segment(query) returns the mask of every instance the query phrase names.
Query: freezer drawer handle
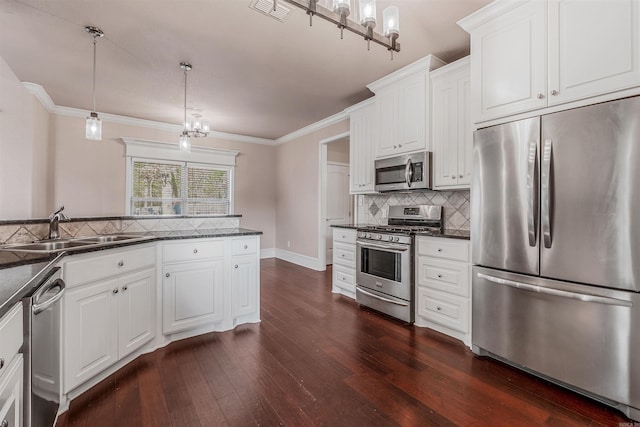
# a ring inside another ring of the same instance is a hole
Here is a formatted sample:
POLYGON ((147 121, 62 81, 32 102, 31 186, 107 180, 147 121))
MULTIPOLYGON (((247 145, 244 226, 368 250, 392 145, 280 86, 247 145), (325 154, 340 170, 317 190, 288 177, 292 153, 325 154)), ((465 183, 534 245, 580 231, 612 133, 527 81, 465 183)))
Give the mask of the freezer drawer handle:
POLYGON ((360 288, 357 288, 358 291, 364 294, 380 300, 398 305, 403 306, 409 306, 409 304, 407 303, 403 303, 395 301, 390 299, 384 298, 374 294, 368 292, 360 288))
POLYGON ((52 281, 38 290, 34 296, 34 300, 38 302, 32 305, 32 310, 34 315, 37 315, 46 310, 53 305, 62 298, 65 292, 65 282, 61 279, 57 279, 52 281), (40 297, 49 291, 56 289, 59 291, 46 301, 40 302, 40 297))
POLYGON ((477 273, 477 277, 483 279, 499 284, 508 286, 523 290, 556 296, 579 300, 586 302, 592 302, 596 303, 626 307, 632 307, 632 302, 608 297, 597 296, 588 294, 584 294, 543 287, 491 276, 483 273, 477 273))
POLYGON ((550 217, 552 193, 552 190, 550 186, 551 180, 551 165, 553 153, 552 152, 552 139, 547 139, 544 143, 543 157, 542 166, 542 189, 541 193, 542 201, 542 234, 545 248, 551 248, 552 244, 551 226, 550 217))
POLYGON ((535 247, 537 243, 536 226, 535 220, 537 211, 536 200, 538 191, 537 184, 537 165, 538 145, 537 141, 530 141, 529 143, 527 160, 528 164, 527 177, 528 203, 527 204, 527 219, 529 244, 531 247, 535 247))

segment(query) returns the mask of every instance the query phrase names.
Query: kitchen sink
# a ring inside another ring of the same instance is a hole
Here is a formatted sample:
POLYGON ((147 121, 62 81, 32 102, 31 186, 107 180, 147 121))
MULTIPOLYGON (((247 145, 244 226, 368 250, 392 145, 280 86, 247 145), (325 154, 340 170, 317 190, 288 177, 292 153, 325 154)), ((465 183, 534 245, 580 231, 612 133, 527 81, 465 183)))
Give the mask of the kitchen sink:
POLYGON ((36 241, 28 243, 18 243, 8 244, 0 246, 0 250, 8 251, 34 253, 49 253, 78 250, 82 249, 107 246, 118 243, 143 240, 153 238, 153 236, 135 235, 101 235, 99 236, 91 236, 66 239, 48 240, 36 241))

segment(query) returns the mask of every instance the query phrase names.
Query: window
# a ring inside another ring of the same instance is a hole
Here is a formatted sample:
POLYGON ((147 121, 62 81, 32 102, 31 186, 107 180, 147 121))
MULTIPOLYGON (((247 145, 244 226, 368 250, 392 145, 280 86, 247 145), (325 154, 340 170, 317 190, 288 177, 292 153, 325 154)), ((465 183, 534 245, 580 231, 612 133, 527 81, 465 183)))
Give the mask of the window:
POLYGON ((121 138, 126 146, 126 212, 131 215, 222 215, 233 214, 233 187, 236 158, 240 152, 226 149, 193 146, 190 153, 181 153, 175 143, 126 138, 121 138))
POLYGON ((186 162, 163 162, 155 160, 137 159, 132 159, 132 170, 130 208, 131 215, 225 215, 231 213, 232 177, 232 168, 223 166, 197 164, 186 162))

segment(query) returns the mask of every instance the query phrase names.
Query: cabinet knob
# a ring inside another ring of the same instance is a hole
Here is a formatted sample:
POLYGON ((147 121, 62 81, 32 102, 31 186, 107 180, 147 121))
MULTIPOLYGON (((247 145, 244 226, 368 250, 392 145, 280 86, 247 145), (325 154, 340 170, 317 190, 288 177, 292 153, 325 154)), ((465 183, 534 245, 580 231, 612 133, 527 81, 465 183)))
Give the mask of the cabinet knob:
POLYGON ((441 311, 441 307, 439 306, 437 307, 436 307, 438 311, 441 311))
POLYGON ((442 248, 438 248, 437 250, 438 252, 442 252, 442 248))
POLYGON ((463 178, 464 177, 461 173, 459 176, 459 178, 463 178))
POLYGON ((442 278, 443 277, 442 274, 438 274, 437 276, 438 278, 442 278))
POLYGON ((395 149, 397 149, 397 146, 395 145, 392 147, 395 149))
POLYGON ((195 248, 193 251, 194 254, 197 254, 198 252, 197 248, 196 250, 195 248))
POLYGON ((238 265, 237 264, 233 267, 236 269, 238 269, 238 265))
POLYGON ((114 288, 112 292, 115 294, 117 294, 119 292, 118 288, 114 288))
POLYGON ((127 291, 128 289, 128 285, 127 287, 126 285, 122 287, 122 291, 127 291))
POLYGON ((454 174, 453 176, 452 174, 451 179, 454 179, 455 181, 456 178, 454 174))
POLYGON ((4 418, 0 424, 0 427, 8 427, 9 425, 8 421, 5 417, 5 420, 4 418))
POLYGON ((542 93, 538 93, 540 94, 537 94, 537 98, 540 99, 544 99, 544 95, 542 93))
POLYGON ((248 249, 248 245, 244 245, 244 248, 245 250, 248 249))
POLYGON ((123 267, 124 265, 124 264, 123 260, 122 260, 118 262, 118 267, 123 267))
POLYGON ((559 92, 556 90, 552 90, 551 93, 552 96, 554 96, 558 95, 559 92))
POLYGON ((0 368, 1 370, 4 366, 5 362, 4 358, 0 358, 0 368))
POLYGON ((402 144, 398 144, 398 148, 401 148, 402 146, 402 144))

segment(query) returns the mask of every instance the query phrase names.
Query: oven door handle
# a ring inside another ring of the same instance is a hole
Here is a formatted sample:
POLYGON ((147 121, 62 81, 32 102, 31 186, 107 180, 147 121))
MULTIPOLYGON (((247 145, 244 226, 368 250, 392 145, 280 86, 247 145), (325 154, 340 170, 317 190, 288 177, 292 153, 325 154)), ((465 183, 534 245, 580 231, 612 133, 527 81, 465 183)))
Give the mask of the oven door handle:
POLYGON ((383 301, 406 307, 407 306, 409 306, 409 303, 403 303, 393 300, 381 297, 375 294, 366 291, 359 287, 358 286, 357 290, 364 294, 383 301))
POLYGON ((363 243, 357 242, 361 247, 374 249, 378 249, 387 251, 392 252, 399 253, 407 251, 409 249, 406 247, 395 247, 397 246, 392 247, 388 246, 372 244, 368 243, 363 243))

